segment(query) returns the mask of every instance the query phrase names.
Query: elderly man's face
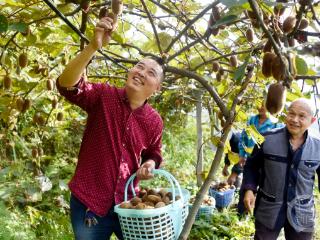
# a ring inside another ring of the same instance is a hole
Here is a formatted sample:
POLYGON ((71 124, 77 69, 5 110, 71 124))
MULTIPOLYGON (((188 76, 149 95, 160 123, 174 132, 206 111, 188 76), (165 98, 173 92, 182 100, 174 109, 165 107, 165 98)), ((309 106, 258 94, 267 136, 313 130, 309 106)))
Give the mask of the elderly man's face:
POLYGON ((311 113, 310 109, 306 103, 300 102, 299 101, 291 104, 286 119, 286 123, 288 130, 292 136, 302 136, 309 126, 313 123, 314 119, 311 113))
POLYGON ((144 97, 147 99, 149 97, 156 91, 160 89, 162 74, 163 76, 163 71, 159 64, 155 61, 152 59, 143 59, 138 63, 129 71, 128 78, 126 85, 127 90, 130 91, 138 92, 144 97))

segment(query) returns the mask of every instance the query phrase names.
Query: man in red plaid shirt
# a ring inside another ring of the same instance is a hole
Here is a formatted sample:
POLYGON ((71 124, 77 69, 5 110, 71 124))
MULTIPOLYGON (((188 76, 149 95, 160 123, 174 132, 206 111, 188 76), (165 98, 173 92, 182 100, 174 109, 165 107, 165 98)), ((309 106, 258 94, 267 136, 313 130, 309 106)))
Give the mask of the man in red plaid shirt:
POLYGON ((140 61, 129 71, 125 88, 117 88, 105 83, 88 83, 83 76, 85 68, 97 50, 108 43, 115 27, 111 18, 103 17, 96 26, 93 40, 86 46, 84 50, 69 63, 57 81, 57 87, 59 91, 66 99, 84 109, 88 115, 87 123, 82 142, 75 174, 68 185, 72 193, 70 203, 72 225, 76 239, 83 239, 87 240, 96 239, 109 239, 112 233, 116 234, 119 239, 123 239, 117 215, 113 211, 113 206, 123 201, 124 189, 126 181, 136 171, 138 179, 148 179, 153 177, 152 170, 159 167, 162 161, 161 150, 161 142, 163 123, 159 114, 147 103, 147 99, 155 92, 159 90, 164 76, 163 68, 156 60, 148 58, 140 61))

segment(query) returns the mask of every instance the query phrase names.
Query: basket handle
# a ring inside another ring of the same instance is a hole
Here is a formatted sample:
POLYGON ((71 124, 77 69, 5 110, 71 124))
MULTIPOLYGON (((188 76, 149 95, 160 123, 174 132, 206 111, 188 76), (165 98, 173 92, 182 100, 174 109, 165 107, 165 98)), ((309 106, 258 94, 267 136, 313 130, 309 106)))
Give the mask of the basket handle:
MULTIPOLYGON (((178 181, 168 172, 164 170, 159 169, 155 169, 151 172, 154 174, 157 174, 165 176, 170 183, 172 188, 173 199, 175 202, 176 190, 177 187, 181 198, 183 202, 185 202, 184 201, 180 185, 178 181), (176 186, 176 188, 174 187, 176 186)), ((129 200, 128 199, 127 193, 129 184, 131 185, 131 190, 134 196, 136 196, 135 189, 134 191, 133 181, 136 176, 136 173, 134 173, 128 180, 125 187, 124 198, 125 201, 129 200)))

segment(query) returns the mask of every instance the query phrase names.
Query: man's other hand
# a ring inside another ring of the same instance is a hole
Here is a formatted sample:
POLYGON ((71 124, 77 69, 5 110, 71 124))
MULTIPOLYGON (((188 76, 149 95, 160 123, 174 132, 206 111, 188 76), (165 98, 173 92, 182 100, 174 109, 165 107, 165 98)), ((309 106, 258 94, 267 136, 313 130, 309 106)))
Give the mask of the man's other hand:
POLYGON ((253 214, 253 210, 255 205, 255 202, 256 198, 252 190, 247 190, 245 193, 244 199, 243 202, 244 200, 244 205, 250 214, 253 214))
POLYGON ((148 160, 144 163, 143 163, 137 171, 137 178, 141 180, 145 180, 150 179, 155 175, 152 172, 154 168, 155 170, 155 162, 152 160, 148 160))

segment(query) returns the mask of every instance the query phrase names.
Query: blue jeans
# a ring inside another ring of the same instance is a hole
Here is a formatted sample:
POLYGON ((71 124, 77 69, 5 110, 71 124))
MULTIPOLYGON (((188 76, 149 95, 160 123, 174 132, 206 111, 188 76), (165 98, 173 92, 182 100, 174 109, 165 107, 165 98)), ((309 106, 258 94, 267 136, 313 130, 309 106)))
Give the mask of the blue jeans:
POLYGON ((87 207, 83 204, 71 193, 70 206, 71 216, 71 220, 72 226, 76 240, 105 240, 110 239, 112 233, 115 233, 118 239, 123 239, 119 221, 117 214, 113 211, 112 207, 105 217, 101 217, 94 215, 98 222, 97 224, 90 227, 86 226, 85 222, 85 218, 87 207))

